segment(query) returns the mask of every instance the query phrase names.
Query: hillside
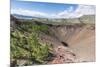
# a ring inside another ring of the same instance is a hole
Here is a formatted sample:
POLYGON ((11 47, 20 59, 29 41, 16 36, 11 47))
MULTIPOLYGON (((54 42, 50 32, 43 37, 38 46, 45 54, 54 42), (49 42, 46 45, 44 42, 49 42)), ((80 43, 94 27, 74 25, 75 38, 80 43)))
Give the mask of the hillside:
POLYGON ((76 23, 90 23, 94 24, 95 22, 95 15, 84 15, 78 18, 41 18, 29 16, 25 16, 21 15, 13 14, 13 16, 21 20, 22 18, 22 20, 27 19, 28 20, 32 20, 32 18, 34 22, 34 20, 39 21, 43 23, 57 25, 61 25, 59 24, 63 25, 66 25, 76 23), (30 19, 28 19, 28 18, 29 18, 30 19))
MULTIPOLYGON (((33 19, 28 21, 28 22, 25 20, 20 20, 12 17, 10 17, 14 19, 11 19, 11 24, 12 24, 14 25, 10 28, 12 29, 13 27, 13 31, 17 29, 17 27, 23 26, 24 24, 28 24, 27 25, 31 23, 31 26, 37 25, 39 26, 44 25, 46 26, 43 26, 48 28, 46 30, 39 30, 39 35, 38 39, 39 43, 46 44, 53 47, 53 49, 52 53, 54 56, 53 55, 52 60, 47 61, 46 64, 52 64, 67 63, 84 62, 88 62, 88 61, 92 62, 95 61, 95 26, 94 21, 95 23, 94 16, 83 16, 79 18, 69 19, 48 19, 44 20, 43 18, 41 19, 42 18, 37 19, 33 18, 33 19)), ((29 29, 31 28, 27 28, 27 26, 26 25, 26 28, 29 29)), ((25 36, 27 36, 27 31, 26 34, 25 36)), ((44 27, 41 28, 42 29, 44 27)), ((12 30, 11 31, 12 33, 12 30)))

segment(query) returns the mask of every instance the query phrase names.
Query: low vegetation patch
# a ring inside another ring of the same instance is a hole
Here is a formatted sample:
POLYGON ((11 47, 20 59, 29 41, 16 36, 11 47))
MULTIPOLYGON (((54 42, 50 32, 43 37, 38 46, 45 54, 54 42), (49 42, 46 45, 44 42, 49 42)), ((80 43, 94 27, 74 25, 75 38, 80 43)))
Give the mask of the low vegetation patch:
POLYGON ((13 30, 15 31, 11 31, 11 41, 10 39, 11 47, 10 45, 11 49, 11 54, 10 52, 11 56, 11 60, 14 59, 12 60, 16 61, 16 65, 20 65, 18 63, 18 59, 24 59, 24 60, 26 59, 31 60, 25 63, 26 64, 31 64, 36 63, 40 64, 45 62, 45 61, 48 57, 48 56, 50 53, 50 49, 52 49, 52 47, 47 44, 43 44, 38 41, 39 32, 45 30, 49 29, 48 28, 47 26, 43 26, 42 24, 42 26, 29 24, 24 24, 24 23, 20 25, 18 25, 15 27, 17 28, 13 30))

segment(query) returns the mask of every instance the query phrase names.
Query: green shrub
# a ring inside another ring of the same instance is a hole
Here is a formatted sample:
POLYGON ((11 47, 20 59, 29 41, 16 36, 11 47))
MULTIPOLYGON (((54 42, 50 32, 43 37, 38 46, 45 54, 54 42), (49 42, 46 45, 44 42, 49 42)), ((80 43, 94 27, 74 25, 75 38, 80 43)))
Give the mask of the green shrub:
POLYGON ((30 24, 28 25, 29 24, 25 25, 24 24, 22 25, 17 26, 17 28, 12 32, 11 33, 11 38, 10 42, 11 46, 11 54, 10 52, 11 56, 11 59, 15 59, 15 60, 23 58, 27 58, 33 60, 31 61, 36 61, 40 63, 43 63, 46 59, 48 56, 50 52, 49 48, 52 48, 46 44, 42 44, 38 41, 38 37, 39 33, 34 31, 46 30, 48 28, 44 27, 44 28, 41 26, 35 26, 31 24, 30 26, 30 24))

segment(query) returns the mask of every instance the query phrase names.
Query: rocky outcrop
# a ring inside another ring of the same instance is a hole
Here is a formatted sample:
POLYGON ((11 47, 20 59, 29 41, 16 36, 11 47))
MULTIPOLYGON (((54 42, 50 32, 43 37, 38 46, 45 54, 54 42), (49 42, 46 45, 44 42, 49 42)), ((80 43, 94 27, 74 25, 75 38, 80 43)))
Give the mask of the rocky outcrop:
POLYGON ((52 61, 51 61, 47 64, 55 64, 68 63, 75 63, 77 59, 75 54, 71 51, 72 50, 63 46, 60 46, 56 48, 55 52, 55 56, 52 61))

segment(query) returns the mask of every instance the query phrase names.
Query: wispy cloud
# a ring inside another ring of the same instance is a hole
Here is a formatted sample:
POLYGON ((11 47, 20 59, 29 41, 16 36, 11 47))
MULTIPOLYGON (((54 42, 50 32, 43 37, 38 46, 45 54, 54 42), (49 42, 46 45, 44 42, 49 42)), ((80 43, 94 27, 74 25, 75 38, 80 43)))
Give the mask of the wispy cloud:
POLYGON ((30 16, 41 17, 45 17, 49 16, 45 13, 36 11, 30 10, 20 8, 18 9, 13 9, 11 10, 11 14, 16 14, 28 16, 30 16))
POLYGON ((91 5, 79 5, 76 11, 74 12, 77 13, 85 15, 88 15, 95 14, 95 6, 91 5))
POLYGON ((95 6, 89 5, 77 5, 79 6, 75 9, 77 10, 74 10, 74 6, 72 6, 67 9, 65 9, 65 10, 55 14, 50 14, 46 13, 33 10, 21 9, 23 8, 16 9, 12 9, 11 12, 13 14, 18 14, 28 16, 42 17, 51 18, 75 18, 85 15, 91 15, 95 14, 95 6))
POLYGON ((73 9, 75 8, 71 7, 67 10, 65 10, 61 12, 56 15, 55 16, 59 18, 75 18, 85 15, 94 15, 95 13, 95 6, 89 5, 79 5, 76 10, 73 11, 73 9))

